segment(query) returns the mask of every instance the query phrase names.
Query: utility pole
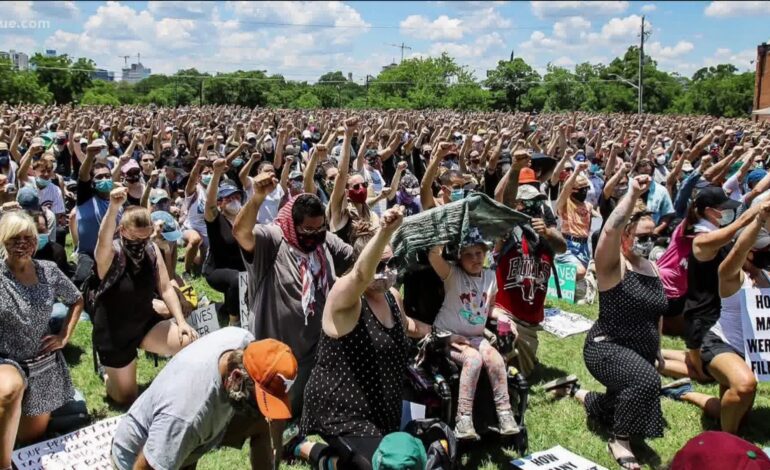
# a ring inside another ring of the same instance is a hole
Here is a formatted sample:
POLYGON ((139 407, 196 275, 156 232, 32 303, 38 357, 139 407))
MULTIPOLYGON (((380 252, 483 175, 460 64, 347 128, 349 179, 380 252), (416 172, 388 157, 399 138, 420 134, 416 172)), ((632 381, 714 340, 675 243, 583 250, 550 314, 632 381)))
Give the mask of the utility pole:
POLYGON ((369 86, 370 76, 371 75, 367 74, 365 79, 366 93, 366 105, 368 109, 369 103, 369 86))
POLYGON ((644 42, 651 32, 645 32, 645 16, 642 16, 641 26, 640 41, 639 55, 638 76, 638 112, 640 115, 643 111, 643 77, 644 55, 644 42))

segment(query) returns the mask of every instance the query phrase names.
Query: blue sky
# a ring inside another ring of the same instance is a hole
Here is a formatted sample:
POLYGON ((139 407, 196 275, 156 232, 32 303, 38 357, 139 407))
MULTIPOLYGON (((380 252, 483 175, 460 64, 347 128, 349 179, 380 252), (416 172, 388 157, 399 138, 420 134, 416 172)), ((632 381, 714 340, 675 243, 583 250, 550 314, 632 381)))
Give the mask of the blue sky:
POLYGON ((444 50, 484 79, 485 71, 513 52, 542 72, 548 63, 569 67, 584 61, 608 63, 632 44, 637 44, 641 15, 646 15, 646 26, 652 30, 646 49, 662 69, 689 76, 700 67, 730 62, 742 70, 752 70, 757 44, 770 40, 770 2, 627 2, 540 1, 522 2, 40 2, 0 2, 0 50, 14 49, 30 53, 50 48, 77 57, 90 57, 102 68, 119 72, 125 60, 118 56, 141 54, 143 64, 157 73, 172 73, 179 69, 192 67, 209 72, 257 69, 283 74, 289 79, 313 81, 325 71, 340 70, 362 83, 366 74, 376 74, 382 66, 400 59, 401 50, 389 45, 404 43, 412 48, 404 52, 406 57, 439 55, 444 50), (25 22, 25 27, 11 26, 12 21, 25 22))

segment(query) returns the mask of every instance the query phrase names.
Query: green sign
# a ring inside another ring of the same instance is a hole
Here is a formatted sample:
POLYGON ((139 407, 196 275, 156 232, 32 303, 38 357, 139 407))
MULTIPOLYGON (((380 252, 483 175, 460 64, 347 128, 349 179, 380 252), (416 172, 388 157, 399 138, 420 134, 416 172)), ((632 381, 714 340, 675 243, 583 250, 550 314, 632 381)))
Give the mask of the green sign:
MULTIPOLYGON (((561 300, 575 303, 576 280, 577 272, 577 267, 572 264, 567 264, 555 263, 556 269, 558 275, 562 296, 561 300)), ((548 283, 547 298, 552 299, 559 299, 556 287, 554 276, 551 275, 548 283)))

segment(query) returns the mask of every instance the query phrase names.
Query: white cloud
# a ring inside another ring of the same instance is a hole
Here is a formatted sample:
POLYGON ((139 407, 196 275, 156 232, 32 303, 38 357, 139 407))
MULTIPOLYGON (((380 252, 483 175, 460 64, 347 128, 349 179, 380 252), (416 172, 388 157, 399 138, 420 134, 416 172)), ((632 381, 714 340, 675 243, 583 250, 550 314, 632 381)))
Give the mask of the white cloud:
POLYGON ((590 31, 591 25, 590 21, 578 16, 574 17, 571 17, 553 24, 553 30, 554 36, 561 38, 575 37, 590 31))
POLYGON ((216 6, 215 2, 195 1, 149 1, 147 4, 147 9, 153 16, 163 18, 167 17, 189 19, 208 19, 212 16, 213 11, 216 6))
POLYGON ((770 14, 770 6, 767 1, 712 1, 705 9, 704 13, 708 16, 715 17, 748 16, 766 15, 770 14))
POLYGON ((756 60, 756 50, 752 49, 747 49, 735 52, 728 48, 717 48, 712 56, 705 58, 702 66, 714 66, 727 63, 735 65, 741 72, 754 70, 754 66, 751 62, 756 60))
POLYGON ((80 12, 75 2, 73 1, 61 1, 47 2, 37 1, 32 3, 31 9, 32 9, 37 17, 53 18, 61 20, 77 18, 80 12))
POLYGON ((671 60, 679 58, 691 52, 695 47, 693 43, 686 41, 680 41, 673 46, 662 46, 660 42, 653 42, 648 44, 645 52, 649 54, 653 59, 660 60, 671 60))
POLYGON ((575 65, 575 62, 570 58, 566 56, 562 56, 553 61, 552 64, 559 67, 570 67, 575 65))
POLYGON ((474 42, 463 44, 439 42, 432 44, 428 51, 429 56, 437 56, 444 52, 457 59, 465 59, 472 58, 477 59, 487 55, 489 51, 499 52, 499 50, 505 47, 505 43, 502 37, 499 33, 496 32, 478 37, 474 42))
POLYGON ((602 27, 602 38, 611 40, 625 38, 633 38, 639 33, 641 25, 642 19, 640 16, 634 14, 624 18, 613 18, 602 27))
POLYGON ((625 12, 629 5, 629 1, 530 1, 532 13, 539 18, 569 15, 594 16, 611 15, 616 15, 625 12))
POLYGON ((432 21, 421 15, 411 15, 400 22, 401 33, 408 36, 433 40, 438 40, 442 39, 455 40, 463 38, 463 21, 456 18, 450 18, 446 15, 442 15, 432 21))
POLYGON ((646 4, 641 7, 641 11, 646 13, 655 11, 657 10, 657 6, 654 4, 646 4))

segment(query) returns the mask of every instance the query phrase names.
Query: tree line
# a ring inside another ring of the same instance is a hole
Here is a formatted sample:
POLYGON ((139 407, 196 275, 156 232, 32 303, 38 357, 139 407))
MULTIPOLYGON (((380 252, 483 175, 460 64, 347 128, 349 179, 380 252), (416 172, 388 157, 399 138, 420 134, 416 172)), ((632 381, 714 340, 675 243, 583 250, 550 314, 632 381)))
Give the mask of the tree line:
MULTIPOLYGON (((15 71, 9 61, 0 62, 0 101, 12 103, 77 103, 87 105, 155 104, 161 106, 200 104, 230 104, 287 108, 374 108, 539 111, 635 112, 637 108, 637 90, 630 84, 638 81, 638 49, 634 45, 607 65, 582 63, 571 69, 550 64, 542 76, 521 58, 502 60, 481 79, 446 53, 438 57, 408 59, 384 69, 375 76, 366 76, 365 85, 351 81, 340 71, 325 73, 315 83, 289 80, 279 74, 269 74, 265 71, 239 71, 214 75, 200 72, 193 68, 179 71, 172 75, 155 74, 135 84, 94 79, 95 62, 86 58, 74 59, 66 55, 51 57, 36 54, 31 58, 32 70, 15 71)), ((644 111, 652 113, 699 114, 730 117, 747 116, 751 111, 754 81, 754 72, 739 73, 734 65, 724 64, 700 69, 690 78, 660 70, 652 58, 645 56, 643 71, 644 93, 644 111)))

